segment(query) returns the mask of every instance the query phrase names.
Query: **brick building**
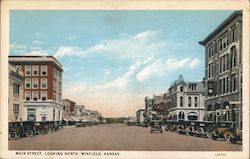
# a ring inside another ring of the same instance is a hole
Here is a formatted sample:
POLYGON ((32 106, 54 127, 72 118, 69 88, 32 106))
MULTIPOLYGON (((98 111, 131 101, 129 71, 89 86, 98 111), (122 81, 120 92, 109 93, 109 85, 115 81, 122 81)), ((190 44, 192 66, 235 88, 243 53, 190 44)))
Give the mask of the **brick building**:
POLYGON ((62 103, 61 99, 62 93, 62 67, 60 63, 52 56, 9 56, 9 63, 10 63, 18 67, 21 67, 24 72, 25 81, 24 90, 24 113, 23 120, 42 121, 56 121, 62 119, 62 103))
POLYGON ((241 118, 242 110, 242 11, 236 11, 231 15, 202 41, 198 42, 205 47, 205 85, 206 95, 205 106, 206 108, 205 119, 216 122, 221 121, 237 121, 237 127, 240 128, 242 123, 242 116, 241 118))

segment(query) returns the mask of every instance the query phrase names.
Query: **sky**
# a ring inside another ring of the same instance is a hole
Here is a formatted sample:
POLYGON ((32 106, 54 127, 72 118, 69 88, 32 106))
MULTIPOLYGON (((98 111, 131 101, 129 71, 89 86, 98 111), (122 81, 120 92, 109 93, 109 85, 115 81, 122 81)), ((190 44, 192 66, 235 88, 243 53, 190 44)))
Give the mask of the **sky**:
POLYGON ((135 112, 139 109, 144 108, 144 100, 145 96, 152 97, 154 94, 158 95, 166 93, 171 83, 177 79, 181 73, 186 81, 202 81, 205 72, 204 65, 204 47, 198 44, 226 19, 234 11, 226 10, 213 10, 201 11, 197 10, 189 11, 174 10, 170 11, 164 10, 115 10, 39 10, 12 10, 10 13, 10 42, 9 40, 10 55, 53 55, 63 65, 63 97, 74 101, 78 104, 85 105, 87 109, 96 110, 100 112, 105 117, 135 116, 135 112))

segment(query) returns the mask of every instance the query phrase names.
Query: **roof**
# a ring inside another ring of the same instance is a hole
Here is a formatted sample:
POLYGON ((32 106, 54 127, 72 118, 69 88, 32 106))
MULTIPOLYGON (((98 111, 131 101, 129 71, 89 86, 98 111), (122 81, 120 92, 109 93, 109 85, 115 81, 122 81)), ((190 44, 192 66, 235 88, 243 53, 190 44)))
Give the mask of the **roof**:
POLYGON ((53 56, 9 56, 9 62, 13 63, 22 62, 38 62, 36 63, 41 62, 51 62, 61 71, 63 71, 62 66, 58 60, 53 56))
POLYGON ((202 41, 199 42, 199 44, 204 45, 217 33, 226 27, 232 20, 233 19, 237 17, 238 16, 242 16, 242 11, 236 11, 233 13, 225 20, 211 33, 202 41))

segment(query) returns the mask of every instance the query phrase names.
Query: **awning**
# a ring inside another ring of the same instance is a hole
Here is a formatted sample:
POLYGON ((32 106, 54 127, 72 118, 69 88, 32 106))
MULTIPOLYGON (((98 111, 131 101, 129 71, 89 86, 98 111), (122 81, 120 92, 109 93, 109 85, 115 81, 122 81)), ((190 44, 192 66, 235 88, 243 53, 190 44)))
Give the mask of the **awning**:
POLYGON ((67 121, 69 120, 66 118, 62 118, 62 120, 67 121))
POLYGON ((74 121, 79 122, 79 120, 73 116, 71 116, 69 120, 70 121, 74 121))
POLYGON ((187 116, 197 116, 197 113, 193 112, 191 112, 187 114, 189 115, 187 116))

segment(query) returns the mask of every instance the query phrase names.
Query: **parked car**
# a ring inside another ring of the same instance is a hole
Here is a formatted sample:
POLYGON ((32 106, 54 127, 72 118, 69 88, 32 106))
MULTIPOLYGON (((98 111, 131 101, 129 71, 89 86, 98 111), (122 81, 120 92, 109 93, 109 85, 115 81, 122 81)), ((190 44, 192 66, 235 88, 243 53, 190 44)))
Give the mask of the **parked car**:
POLYGON ((23 122, 9 122, 9 139, 11 140, 18 139, 25 136, 28 137, 30 137, 34 135, 34 123, 31 121, 25 121, 23 122))
POLYGON ((55 121, 55 130, 57 131, 61 131, 63 129, 63 125, 62 121, 55 121))
POLYGON ((9 134, 8 136, 10 140, 13 140, 21 138, 23 135, 23 131, 21 126, 21 122, 9 122, 8 127, 9 125, 9 134))
POLYGON ((150 126, 151 128, 150 132, 152 133, 153 132, 158 132, 162 133, 162 121, 160 120, 151 120, 150 126))
POLYGON ((227 132, 228 133, 229 130, 236 127, 236 123, 234 122, 221 121, 214 125, 214 128, 211 129, 208 134, 208 137, 213 139, 214 140, 218 139, 219 138, 224 138, 224 136, 227 132))
POLYGON ((238 141, 242 141, 242 130, 234 128, 232 128, 230 129, 224 133, 224 138, 226 141, 230 141, 232 143, 236 143, 238 141))
POLYGON ((75 127, 85 127, 90 125, 90 123, 85 121, 81 121, 77 123, 76 122, 75 127))
POLYGON ((35 133, 39 135, 41 135, 47 133, 46 127, 45 123, 46 124, 45 122, 35 122, 34 125, 35 133))
POLYGON ((176 131, 177 130, 177 126, 178 122, 175 120, 167 120, 165 124, 165 131, 176 131))
POLYGON ((194 128, 192 133, 197 136, 200 137, 207 137, 207 135, 212 129, 213 131, 213 129, 217 124, 213 122, 209 121, 196 121, 194 127, 194 128))
POLYGON ((23 121, 25 122, 21 122, 22 130, 23 128, 23 133, 24 133, 26 137, 31 137, 35 135, 34 122, 32 121, 23 121))

